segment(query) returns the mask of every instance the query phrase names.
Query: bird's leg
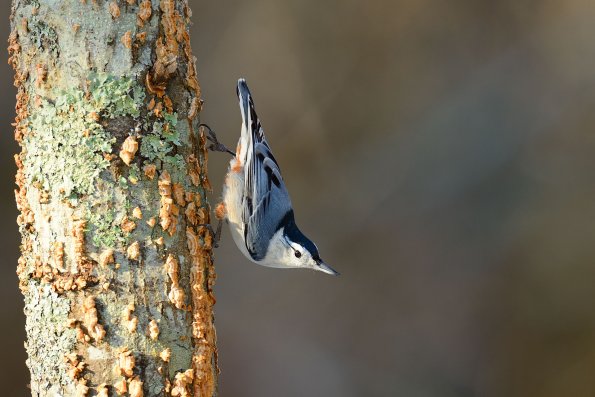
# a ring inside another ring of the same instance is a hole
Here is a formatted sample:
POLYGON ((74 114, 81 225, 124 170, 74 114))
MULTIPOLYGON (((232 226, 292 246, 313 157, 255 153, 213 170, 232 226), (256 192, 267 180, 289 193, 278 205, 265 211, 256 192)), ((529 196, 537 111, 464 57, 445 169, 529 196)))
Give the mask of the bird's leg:
POLYGON ((222 226, 223 222, 222 219, 219 219, 217 224, 217 228, 216 231, 214 235, 213 244, 215 248, 218 248, 219 247, 219 243, 221 236, 222 226))
POLYGON ((215 133, 208 125, 202 123, 197 127, 203 127, 207 129, 208 133, 206 137, 211 143, 208 147, 209 150, 214 151, 222 152, 226 152, 232 155, 233 156, 235 156, 235 153, 227 148, 227 147, 219 142, 217 137, 215 133))
POLYGON ((217 248, 219 247, 219 243, 221 236, 223 219, 219 219, 217 225, 216 230, 213 230, 213 228, 211 224, 199 224, 196 226, 201 226, 207 228, 213 237, 212 244, 213 248, 217 248))

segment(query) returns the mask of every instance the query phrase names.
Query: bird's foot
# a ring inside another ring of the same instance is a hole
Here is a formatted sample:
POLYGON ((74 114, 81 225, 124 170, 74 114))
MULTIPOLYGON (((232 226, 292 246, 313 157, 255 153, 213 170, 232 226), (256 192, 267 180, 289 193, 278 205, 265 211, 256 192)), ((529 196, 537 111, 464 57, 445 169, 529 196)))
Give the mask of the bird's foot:
POLYGON ((211 224, 199 224, 196 226, 201 226, 207 228, 212 236, 212 245, 215 249, 219 247, 219 243, 221 236, 222 226, 223 220, 219 218, 216 229, 214 230, 211 224))
POLYGON ((222 152, 226 152, 230 154, 235 157, 235 153, 226 147, 226 146, 219 142, 217 137, 214 131, 206 124, 201 123, 198 127, 204 127, 208 132, 206 138, 212 143, 207 148, 212 151, 222 152))

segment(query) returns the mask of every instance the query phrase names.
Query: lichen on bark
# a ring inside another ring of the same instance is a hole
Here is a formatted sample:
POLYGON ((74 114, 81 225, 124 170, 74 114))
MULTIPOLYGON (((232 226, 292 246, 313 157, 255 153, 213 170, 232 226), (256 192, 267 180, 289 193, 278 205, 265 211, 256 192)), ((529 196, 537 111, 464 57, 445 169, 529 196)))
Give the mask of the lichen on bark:
POLYGON ((59 93, 53 102, 40 97, 36 104, 36 110, 29 118, 29 125, 23 141, 23 146, 27 148, 27 159, 24 170, 27 181, 53 196, 63 196, 75 200, 78 195, 92 193, 95 188, 95 182, 101 172, 109 166, 111 160, 103 153, 110 153, 116 140, 100 123, 101 117, 110 119, 139 117, 144 98, 144 91, 129 78, 115 78, 107 74, 97 75, 90 74, 88 79, 89 85, 87 93, 81 89, 72 89, 59 93))
POLYGON ((23 149, 15 158, 18 166, 16 195, 22 239, 21 255, 17 272, 25 299, 28 363, 31 370, 31 390, 35 396, 72 396, 128 394, 132 396, 212 396, 216 394, 216 340, 212 314, 214 273, 210 232, 208 228, 210 208, 205 195, 210 188, 206 172, 205 132, 198 128, 198 114, 202 102, 188 34, 191 13, 186 0, 103 1, 99 0, 14 0, 9 50, 18 89, 15 137, 23 149))

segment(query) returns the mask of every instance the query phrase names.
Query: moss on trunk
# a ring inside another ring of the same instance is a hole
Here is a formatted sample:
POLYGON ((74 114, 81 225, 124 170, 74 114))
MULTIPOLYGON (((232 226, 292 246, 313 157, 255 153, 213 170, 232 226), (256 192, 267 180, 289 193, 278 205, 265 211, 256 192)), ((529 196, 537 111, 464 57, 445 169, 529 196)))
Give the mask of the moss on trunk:
POLYGON ((201 100, 189 38, 190 8, 185 0, 14 0, 9 51, 18 89, 15 137, 23 149, 15 158, 18 166, 16 195, 22 243, 18 274, 25 300, 28 364, 31 371, 31 388, 34 396, 109 396, 127 393, 131 396, 211 396, 216 394, 216 340, 212 313, 214 272, 209 230, 203 225, 209 223, 209 205, 204 195, 210 188, 206 173, 205 132, 197 129, 201 100))

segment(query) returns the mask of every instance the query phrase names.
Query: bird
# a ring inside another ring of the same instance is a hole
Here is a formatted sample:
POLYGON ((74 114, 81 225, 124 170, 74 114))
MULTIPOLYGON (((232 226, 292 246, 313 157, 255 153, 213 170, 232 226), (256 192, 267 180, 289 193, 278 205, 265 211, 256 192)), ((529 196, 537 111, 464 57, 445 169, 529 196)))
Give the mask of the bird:
POLYGON ((214 143, 210 148, 215 150, 233 153, 223 187, 223 201, 217 206, 216 215, 220 222, 224 220, 228 224, 233 238, 240 251, 251 261, 261 266, 280 268, 304 268, 323 272, 335 276, 340 274, 321 259, 317 246, 303 234, 296 224, 294 210, 278 163, 271 150, 256 112, 253 99, 245 79, 239 78, 237 85, 237 94, 242 118, 241 133, 235 153, 226 148, 215 139, 209 139, 214 143))

